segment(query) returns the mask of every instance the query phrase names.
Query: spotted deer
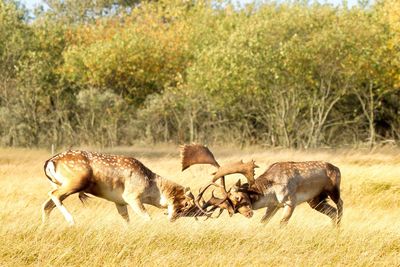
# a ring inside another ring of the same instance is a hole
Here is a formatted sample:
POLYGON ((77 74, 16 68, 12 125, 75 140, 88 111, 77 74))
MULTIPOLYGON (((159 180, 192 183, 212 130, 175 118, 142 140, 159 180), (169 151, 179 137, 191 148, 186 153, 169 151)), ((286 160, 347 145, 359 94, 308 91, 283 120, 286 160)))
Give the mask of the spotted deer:
MULTIPOLYGON (((283 207, 284 211, 283 216, 280 222, 282 226, 287 224, 296 206, 306 201, 313 209, 326 215, 331 218, 332 222, 336 225, 340 224, 343 212, 343 202, 340 196, 340 188, 341 174, 339 168, 329 163, 320 161, 294 162, 279 162, 273 164, 262 174, 258 178, 254 179, 254 168, 258 167, 252 161, 247 163, 237 162, 223 167, 219 167, 210 184, 203 188, 197 197, 195 202, 201 210, 210 214, 217 208, 226 209, 231 213, 240 213, 249 218, 253 216, 253 210, 267 208, 264 216, 262 217, 261 222, 267 223, 275 214, 277 210, 283 207), (199 201, 207 188, 214 185, 220 188, 224 186, 214 183, 219 179, 224 179, 225 175, 233 174, 234 173, 243 173, 249 183, 241 184, 240 180, 231 188, 227 191, 224 187, 222 191, 224 198, 220 201, 225 201, 223 205, 219 204, 215 206, 216 201, 213 195, 210 202, 206 202, 202 204, 199 201), (328 196, 336 205, 337 209, 327 203, 328 196), (209 211, 204 209, 212 207, 209 211)), ((183 154, 182 162, 190 162, 190 165, 198 164, 196 158, 191 157, 190 150, 199 150, 202 145, 190 145, 185 148, 189 153, 183 154)), ((208 161, 212 161, 213 157, 208 161)))
POLYGON ((73 194, 78 193, 81 200, 87 199, 86 193, 108 200, 115 203, 118 212, 128 223, 129 219, 127 207, 128 205, 145 220, 149 221, 150 217, 143 204, 149 204, 161 208, 167 208, 169 221, 173 221, 181 216, 192 216, 201 215, 201 211, 194 205, 194 197, 189 189, 162 177, 154 173, 135 158, 122 156, 109 155, 84 151, 73 151, 69 150, 54 156, 45 162, 44 171, 54 189, 48 193, 49 198, 43 205, 42 220, 46 222, 52 210, 57 207, 70 225, 74 225, 74 219, 62 203, 64 199, 73 194))

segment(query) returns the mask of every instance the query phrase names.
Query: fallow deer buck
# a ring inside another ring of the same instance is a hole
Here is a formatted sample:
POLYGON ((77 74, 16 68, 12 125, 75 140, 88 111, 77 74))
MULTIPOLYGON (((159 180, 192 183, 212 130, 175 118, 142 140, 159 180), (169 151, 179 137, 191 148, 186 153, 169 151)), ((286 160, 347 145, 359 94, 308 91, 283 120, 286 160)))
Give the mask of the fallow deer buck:
POLYGON ((72 225, 74 221, 72 216, 63 205, 63 200, 74 193, 79 193, 79 198, 82 200, 87 197, 86 193, 114 202, 118 212, 128 223, 129 217, 127 208, 128 204, 139 215, 146 220, 151 219, 143 204, 149 204, 161 208, 168 208, 168 220, 172 221, 181 216, 198 216, 202 213, 194 203, 194 197, 189 188, 187 188, 168 180, 154 173, 136 159, 131 157, 109 155, 89 152, 85 151, 73 151, 69 150, 59 154, 47 160, 44 166, 44 170, 54 189, 49 192, 49 198, 43 205, 43 223, 47 220, 52 210, 56 207, 61 211, 67 221, 72 225))
MULTIPOLYGON (((303 202, 307 202, 314 209, 330 217, 335 225, 339 225, 343 214, 343 202, 340 196, 340 186, 341 176, 339 168, 329 163, 319 161, 297 162, 280 162, 272 164, 265 172, 256 179, 254 179, 254 168, 257 167, 253 161, 248 163, 239 162, 219 168, 210 184, 205 187, 199 194, 195 202, 201 210, 210 214, 217 208, 225 208, 220 204, 215 206, 215 199, 202 205, 198 201, 202 196, 205 190, 212 185, 223 187, 215 183, 216 180, 223 179, 225 175, 236 173, 243 173, 249 182, 241 185, 240 180, 229 190, 223 189, 225 205, 232 208, 234 213, 238 212, 250 218, 254 213, 251 211, 266 207, 266 212, 261 221, 266 223, 272 218, 279 208, 284 207, 283 217, 280 221, 281 225, 286 225, 292 214, 296 206, 303 202), (336 205, 337 209, 327 203, 327 197, 331 198, 336 205), (213 208, 209 211, 204 210, 211 205, 213 208)), ((199 163, 196 158, 191 158, 190 150, 199 150, 200 145, 190 145, 185 148, 188 152, 182 156, 182 163, 190 162, 191 165, 199 163)), ((203 162, 208 160, 202 159, 203 162)))

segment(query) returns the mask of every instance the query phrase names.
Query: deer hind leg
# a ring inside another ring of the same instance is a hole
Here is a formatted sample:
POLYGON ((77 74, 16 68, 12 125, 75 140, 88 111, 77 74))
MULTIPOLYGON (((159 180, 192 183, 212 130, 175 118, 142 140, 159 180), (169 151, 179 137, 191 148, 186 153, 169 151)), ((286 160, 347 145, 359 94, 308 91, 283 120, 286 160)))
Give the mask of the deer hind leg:
POLYGON ((49 198, 43 203, 42 208, 42 223, 46 223, 48 220, 51 212, 56 206, 52 200, 53 199, 49 198))
POLYGON ((327 194, 325 193, 321 193, 321 194, 313 199, 312 199, 307 203, 311 206, 310 207, 321 213, 326 215, 331 218, 332 221, 335 225, 336 223, 337 211, 334 207, 327 203, 326 198, 327 198, 327 194))
POLYGON ((51 191, 49 193, 50 198, 55 205, 60 211, 63 215, 66 220, 70 225, 74 225, 74 221, 72 216, 62 203, 62 201, 70 195, 78 192, 82 189, 78 186, 79 185, 75 186, 72 184, 65 184, 67 185, 63 185, 58 188, 51 191))
MULTIPOLYGON (((52 199, 50 198, 44 202, 42 206, 42 223, 46 223, 49 220, 50 214, 52 211, 56 206, 56 205, 52 199)), ((83 204, 85 204, 87 200, 88 196, 81 192, 79 192, 79 198, 83 204), (83 194, 84 196, 80 195, 83 194)))
POLYGON ((279 207, 275 206, 268 206, 265 215, 262 217, 261 222, 262 223, 266 223, 264 224, 268 223, 271 219, 276 213, 278 211, 279 207))
POLYGON ((129 216, 128 212, 127 205, 124 205, 116 204, 116 209, 117 207, 118 212, 127 223, 129 222, 129 216))
POLYGON ((336 219, 334 221, 335 225, 339 226, 340 225, 343 213, 343 201, 340 196, 340 191, 338 187, 335 187, 332 191, 328 192, 329 197, 331 198, 336 205, 337 207, 336 219))
MULTIPOLYGON (((51 212, 56 206, 53 201, 49 198, 43 203, 42 208, 42 223, 46 223, 48 220, 51 212)), ((53 189, 57 189, 58 187, 58 185, 51 181, 49 181, 51 186, 53 189)))
POLYGON ((149 221, 150 219, 150 217, 141 200, 139 196, 132 194, 125 194, 124 193, 123 198, 131 207, 134 211, 136 213, 144 219, 144 220, 149 221))

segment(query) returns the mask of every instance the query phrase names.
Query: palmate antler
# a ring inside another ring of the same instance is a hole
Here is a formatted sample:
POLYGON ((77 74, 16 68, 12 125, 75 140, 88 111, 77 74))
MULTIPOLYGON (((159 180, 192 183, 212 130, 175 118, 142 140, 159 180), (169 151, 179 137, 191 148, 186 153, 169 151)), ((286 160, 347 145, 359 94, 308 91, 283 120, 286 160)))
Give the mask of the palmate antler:
MULTIPOLYGON (((224 177, 221 177, 221 184, 217 184, 214 182, 201 189, 195 201, 196 206, 206 215, 210 217, 215 210, 217 208, 223 204, 221 203, 226 202, 227 191, 226 191, 224 177), (212 185, 220 188, 223 195, 225 195, 224 199, 219 199, 214 196, 207 201, 201 204, 200 202, 205 191, 212 185), (212 205, 214 207, 209 211, 205 210, 212 205)), ((206 146, 198 144, 182 145, 181 148, 181 156, 182 172, 188 168, 193 165, 200 164, 209 164, 217 168, 221 167, 220 166, 213 154, 206 146)))
POLYGON ((218 168, 221 166, 218 163, 215 159, 213 154, 212 153, 206 146, 197 144, 192 144, 190 145, 185 145, 181 147, 181 151, 182 171, 183 171, 189 167, 196 164, 210 164, 218 168))
POLYGON ((254 184, 255 168, 256 168, 260 167, 256 165, 254 160, 253 160, 249 162, 245 163, 241 160, 241 161, 228 164, 220 167, 217 171, 217 172, 213 173, 214 176, 212 180, 214 182, 218 180, 220 178, 230 174, 239 173, 245 176, 250 186, 254 184))
POLYGON ((195 203, 203 213, 210 217, 215 210, 215 209, 220 208, 220 212, 218 216, 221 214, 223 209, 227 209, 231 216, 233 213, 233 208, 229 200, 229 196, 225 186, 225 175, 239 173, 245 176, 251 186, 254 182, 254 169, 258 167, 253 160, 247 163, 243 163, 243 161, 232 163, 222 166, 216 161, 214 156, 210 150, 206 146, 198 144, 182 145, 181 151, 182 171, 195 164, 210 164, 218 168, 216 172, 213 173, 214 176, 211 182, 200 190, 199 194, 195 200, 195 203), (216 198, 213 193, 209 200, 202 205, 199 203, 204 193, 210 186, 214 186, 220 188, 223 195, 223 199, 216 198), (212 207, 209 211, 205 210, 212 205, 212 207), (216 183, 220 178, 221 184, 216 183))

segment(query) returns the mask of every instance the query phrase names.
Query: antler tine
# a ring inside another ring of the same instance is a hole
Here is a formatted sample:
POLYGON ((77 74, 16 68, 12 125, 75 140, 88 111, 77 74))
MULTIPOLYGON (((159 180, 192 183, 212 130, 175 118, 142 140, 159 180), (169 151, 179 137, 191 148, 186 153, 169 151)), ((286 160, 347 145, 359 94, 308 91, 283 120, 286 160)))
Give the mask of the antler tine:
POLYGON ((181 146, 181 155, 182 171, 183 171, 191 166, 195 164, 210 164, 218 168, 220 167, 219 163, 215 160, 214 156, 212 153, 206 146, 198 144, 192 144, 190 145, 185 145, 181 146))
MULTIPOLYGON (((181 146, 181 155, 182 171, 183 171, 193 165, 198 164, 211 164, 217 168, 221 168, 219 164, 216 160, 213 154, 206 146, 199 144, 192 144, 190 145, 185 145, 181 146)), ((218 203, 211 203, 214 207, 219 206, 225 202, 228 198, 228 194, 225 185, 225 177, 221 176, 213 180, 213 183, 207 186, 200 192, 195 201, 196 206, 207 216, 211 216, 211 215, 215 209, 211 209, 210 212, 207 212, 200 203, 205 190, 212 184, 221 189, 221 193, 226 197, 218 203), (214 183, 220 178, 220 185, 214 183)))
POLYGON ((206 217, 205 221, 206 220, 209 218, 213 218, 211 216, 215 211, 215 210, 219 209, 219 211, 216 217, 214 217, 215 218, 219 218, 221 214, 222 214, 224 209, 228 209, 226 205, 223 205, 226 203, 224 203, 227 198, 222 199, 218 198, 214 195, 214 191, 216 190, 212 190, 211 194, 211 198, 205 203, 204 203, 202 207, 204 209, 206 209, 211 206, 213 207, 208 211, 211 215, 206 217))
POLYGON ((220 167, 217 171, 217 172, 213 173, 214 177, 213 176, 212 182, 214 182, 223 177, 230 174, 239 173, 245 176, 251 186, 255 181, 254 177, 255 175, 255 168, 258 168, 257 164, 256 166, 254 159, 249 162, 245 163, 241 160, 241 161, 228 164, 220 167))
POLYGON ((195 200, 195 203, 196 205, 205 215, 210 217, 212 215, 213 211, 208 211, 204 209, 202 205, 201 206, 199 202, 202 198, 202 196, 207 189, 212 185, 221 188, 223 188, 223 193, 224 191, 225 195, 224 199, 221 199, 219 202, 215 201, 217 203, 211 203, 211 205, 216 206, 218 206, 224 202, 228 199, 228 195, 223 186, 215 183, 210 183, 202 189, 199 193, 195 200))

